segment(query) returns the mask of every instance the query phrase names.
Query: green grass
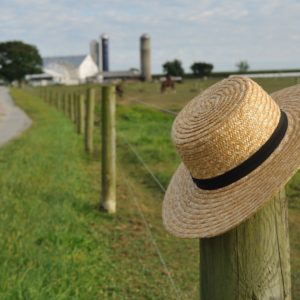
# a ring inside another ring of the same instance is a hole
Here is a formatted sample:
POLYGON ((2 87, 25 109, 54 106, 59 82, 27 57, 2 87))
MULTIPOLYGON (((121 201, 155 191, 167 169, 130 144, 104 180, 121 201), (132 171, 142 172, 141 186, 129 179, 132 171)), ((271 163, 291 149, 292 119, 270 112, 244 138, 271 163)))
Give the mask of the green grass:
POLYGON ((99 225, 103 220, 104 216, 99 217, 99 213, 93 208, 97 198, 91 187, 91 179, 86 174, 86 160, 82 154, 82 139, 76 136, 69 121, 37 99, 20 90, 14 90, 13 95, 17 101, 33 119, 33 127, 20 138, 0 149, 0 193, 1 197, 0 220, 0 245, 1 249, 0 258, 0 299, 98 299, 106 295, 105 283, 110 282, 111 271, 116 267, 114 262, 109 256, 109 243, 107 229, 99 225))
MULTIPOLYGON (((208 78, 207 80, 201 79, 187 79, 180 83, 176 83, 176 90, 174 91, 168 89, 165 93, 161 94, 160 89, 160 82, 157 80, 151 83, 143 82, 128 82, 123 84, 124 92, 124 97, 120 100, 124 103, 132 102, 132 100, 141 100, 154 105, 173 110, 178 111, 188 102, 194 97, 206 89, 213 84, 221 80, 220 78, 208 78)), ((271 93, 280 89, 300 83, 300 79, 296 77, 288 77, 284 78, 262 78, 252 79, 263 87, 267 92, 271 93)), ((46 89, 51 92, 54 97, 59 91, 63 91, 67 93, 80 92, 86 93, 85 92, 87 88, 92 87, 96 89, 96 98, 101 99, 101 86, 98 84, 84 84, 86 85, 70 86, 47 87, 46 89)))
MULTIPOLYGON (((137 147, 138 152, 142 153, 143 158, 153 169, 155 167, 156 175, 166 188, 171 176, 174 172, 180 161, 175 149, 171 142, 170 133, 170 129, 174 120, 173 115, 164 114, 158 111, 140 106, 119 106, 117 112, 118 112, 117 119, 117 132, 118 134, 120 147, 124 148, 128 148, 124 139, 128 140, 133 147, 137 147)), ((128 168, 137 163, 136 157, 131 153, 126 151, 123 157, 121 158, 124 165, 128 168)))
MULTIPOLYGON (((138 105, 131 103, 131 111, 128 107, 123 108, 124 114, 120 121, 118 131, 129 138, 130 140, 158 178, 165 184, 169 181, 171 175, 177 167, 179 161, 169 137, 173 117, 147 108, 142 105, 138 105), (156 121, 159 113, 161 121, 156 121)), ((127 100, 134 99, 139 99, 148 103, 175 110, 178 110, 196 95, 209 86, 215 83, 216 79, 211 79, 206 81, 194 80, 189 80, 182 84, 178 84, 176 93, 172 92, 161 95, 158 89, 158 83, 139 84, 128 86, 127 100), (143 88, 136 88, 140 85, 143 88)), ((298 172, 290 182, 287 188, 287 194, 289 201, 289 218, 291 251, 292 283, 293 295, 293 299, 300 299, 300 196, 300 172, 298 172)), ((295 78, 263 78, 254 80, 259 84, 269 93, 297 84, 299 80, 295 78)), ((135 159, 132 159, 126 168, 133 170, 132 174, 144 182, 145 185, 156 186, 148 181, 144 178, 148 176, 146 172, 143 174, 136 173, 136 168, 131 166, 135 159)), ((124 157, 133 156, 129 152, 123 155, 123 161, 126 161, 124 157)))
MULTIPOLYGON (((0 299, 177 299, 168 277, 169 270, 182 299, 198 299, 199 272, 198 241, 173 238, 164 230, 161 218, 161 205, 164 194, 125 143, 124 136, 139 153, 165 187, 180 161, 170 140, 170 130, 174 117, 139 105, 128 104, 131 97, 169 108, 177 110, 206 85, 211 85, 210 79, 197 85, 193 79, 179 86, 176 94, 170 92, 162 96, 153 88, 157 84, 132 84, 125 87, 125 99, 120 100, 117 110, 118 200, 118 213, 114 216, 109 216, 97 210, 100 192, 100 128, 95 129, 95 154, 89 158, 84 155, 82 138, 75 134, 74 126, 61 114, 23 90, 13 90, 13 96, 34 120, 33 127, 20 138, 0 149, 0 196, 2 204, 0 208, 0 241, 1 245, 0 262, 0 299), (163 267, 141 216, 141 210, 150 226, 152 234, 166 262, 168 272, 163 267), (191 91, 192 87, 199 91, 191 91)), ((300 246, 299 242, 300 228, 300 176, 298 172, 289 185, 291 259, 294 299, 300 299, 300 246)), ((277 85, 273 80, 260 83, 270 92, 294 83, 289 79, 277 85)), ((96 123, 98 127, 100 110, 98 105, 96 112, 96 123)))
MULTIPOLYGON (((120 144, 118 151, 122 161, 122 165, 129 171, 130 176, 147 187, 148 193, 156 191, 156 194, 161 194, 160 188, 151 180, 149 174, 143 168, 137 159, 130 151, 126 145, 122 144, 122 140, 121 136, 126 136, 130 142, 144 159, 149 167, 165 186, 178 165, 179 161, 173 146, 170 141, 170 127, 174 117, 157 111, 139 106, 125 106, 118 109, 118 130, 120 137, 120 144)), ((292 280, 293 299, 300 299, 300 220, 300 172, 298 172, 289 183, 286 190, 289 201, 289 220, 290 232, 291 254, 292 280)), ((196 257, 192 247, 198 247, 185 241, 186 245, 182 248, 184 255, 187 259, 185 263, 186 269, 195 273, 198 271, 193 261, 196 257)), ((162 235, 162 239, 157 233, 160 243, 163 243, 163 239, 167 238, 166 235, 162 235)), ((157 221, 157 226, 161 226, 160 221, 157 221)), ((196 274, 193 278, 196 285, 196 274)), ((162 201, 160 196, 157 201, 162 201)), ((196 297, 193 293, 189 296, 196 297)), ((180 259, 178 263, 183 263, 180 259)))
MULTIPOLYGON (((187 102, 213 84, 221 79, 211 78, 206 80, 198 79, 192 79, 186 80, 181 84, 176 84, 176 91, 167 90, 164 94, 160 93, 160 82, 146 83, 129 83, 124 85, 124 99, 128 101, 137 100, 141 100, 151 104, 177 111, 181 109, 187 102)), ((299 83, 299 78, 289 77, 291 78, 259 78, 254 80, 262 86, 266 91, 270 93, 295 84, 299 83)))
MULTIPOLYGON (((99 161, 97 157, 89 158, 83 155, 83 140, 75 132, 73 125, 61 114, 24 90, 13 90, 13 95, 16 100, 33 119, 33 126, 24 135, 0 149, 0 195, 1 199, 0 218, 1 249, 0 260, 0 299, 177 299, 169 281, 168 273, 163 267, 137 208, 136 202, 144 214, 176 284, 180 290, 183 299, 189 299, 197 294, 198 282, 198 254, 197 241, 182 241, 167 234, 161 225, 161 203, 163 194, 134 176, 128 176, 132 170, 126 170, 124 164, 119 164, 118 191, 118 215, 110 216, 98 211, 96 206, 100 194, 99 161), (186 266, 191 266, 190 271, 186 272, 186 266)), ((128 149, 119 150, 121 158, 128 149)), ((145 181, 150 183, 151 179, 144 176, 145 181)), ((143 174, 143 169, 138 169, 139 174, 143 174)), ((128 114, 121 109, 121 114, 128 114)))

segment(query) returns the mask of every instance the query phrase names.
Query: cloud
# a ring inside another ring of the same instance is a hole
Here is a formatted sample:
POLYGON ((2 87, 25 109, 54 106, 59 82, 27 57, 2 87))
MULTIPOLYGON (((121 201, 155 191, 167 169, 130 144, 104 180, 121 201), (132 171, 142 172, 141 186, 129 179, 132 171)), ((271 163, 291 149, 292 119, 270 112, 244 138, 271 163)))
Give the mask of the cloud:
POLYGON ((90 40, 97 38, 103 31, 110 35, 110 48, 111 66, 115 69, 134 67, 139 67, 139 38, 142 33, 147 32, 152 36, 152 52, 153 68, 155 72, 160 72, 162 63, 173 58, 178 58, 183 61, 187 70, 194 61, 206 61, 214 63, 216 69, 233 69, 238 59, 247 59, 252 67, 281 68, 287 66, 299 67, 300 63, 298 52, 300 45, 299 31, 300 23, 300 5, 297 0, 255 0, 251 1, 215 0, 154 0, 150 1, 130 0, 92 0, 86 1, 64 0, 57 1, 43 0, 1 0, 1 6, 0 23, 1 21, 0 34, 1 40, 20 39, 37 45, 43 55, 61 55, 87 53, 90 40))

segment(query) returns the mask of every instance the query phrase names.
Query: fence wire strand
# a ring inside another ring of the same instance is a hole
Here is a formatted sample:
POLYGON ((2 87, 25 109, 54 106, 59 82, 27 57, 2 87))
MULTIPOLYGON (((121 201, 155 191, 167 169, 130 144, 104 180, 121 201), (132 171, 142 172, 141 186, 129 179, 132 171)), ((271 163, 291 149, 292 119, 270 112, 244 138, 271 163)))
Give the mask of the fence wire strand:
POLYGON ((167 113, 172 115, 177 116, 178 113, 174 111, 160 107, 156 105, 145 102, 141 100, 131 100, 134 102, 141 104, 145 106, 148 106, 156 109, 157 110, 167 113))
MULTIPOLYGON (((174 292, 177 300, 181 299, 179 287, 177 287, 171 274, 171 272, 168 267, 164 258, 159 248, 155 238, 151 230, 151 228, 144 214, 141 206, 139 202, 135 196, 132 185, 129 182, 126 178, 126 176, 122 176, 130 194, 130 198, 133 199, 134 204, 136 207, 141 219, 142 219, 150 240, 158 256, 162 266, 168 278, 170 285, 174 292)), ((131 144, 127 143, 128 147, 131 144)), ((133 152, 137 154, 139 153, 135 152, 133 152)))
MULTIPOLYGON (((151 228, 144 214, 141 206, 138 200, 134 195, 133 187, 126 178, 126 176, 121 176, 123 177, 128 188, 128 190, 142 220, 147 231, 149 237, 155 249, 160 260, 161 264, 165 271, 168 277, 171 286, 176 296, 176 299, 181 299, 181 293, 180 289, 176 285, 170 271, 160 250, 157 243, 155 238, 151 230, 151 228)), ((123 134, 118 134, 127 146, 128 148, 135 156, 140 163, 148 173, 163 193, 167 190, 157 177, 149 167, 143 158, 123 134)), ((175 116, 178 114, 171 110, 165 109, 155 105, 147 103, 143 101, 139 100, 132 100, 142 105, 151 107, 159 111, 175 116)))
POLYGON ((138 153, 129 141, 123 135, 121 136, 124 141, 128 146, 132 153, 133 152, 137 158, 143 166, 151 176, 153 180, 154 180, 164 194, 166 192, 166 188, 163 185, 151 170, 146 163, 139 153, 138 153))

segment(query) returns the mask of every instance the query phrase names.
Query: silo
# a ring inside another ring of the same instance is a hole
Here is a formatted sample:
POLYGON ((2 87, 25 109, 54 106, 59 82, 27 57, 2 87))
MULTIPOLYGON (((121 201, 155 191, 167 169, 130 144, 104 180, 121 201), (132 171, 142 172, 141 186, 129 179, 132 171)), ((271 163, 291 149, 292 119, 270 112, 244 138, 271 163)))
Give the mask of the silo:
POLYGON ((98 53, 99 49, 99 44, 96 40, 92 40, 90 44, 90 54, 94 61, 97 65, 98 67, 98 61, 99 57, 98 53))
POLYGON ((108 35, 104 34, 101 36, 102 44, 102 63, 103 71, 109 71, 109 40, 108 35))
POLYGON ((97 63, 99 71, 100 72, 104 71, 103 70, 103 63, 102 48, 102 43, 101 36, 98 43, 98 65, 97 63))
POLYGON ((143 34, 140 39, 140 45, 141 65, 141 75, 143 80, 147 81, 151 81, 152 77, 151 70, 151 49, 150 36, 147 34, 143 34))

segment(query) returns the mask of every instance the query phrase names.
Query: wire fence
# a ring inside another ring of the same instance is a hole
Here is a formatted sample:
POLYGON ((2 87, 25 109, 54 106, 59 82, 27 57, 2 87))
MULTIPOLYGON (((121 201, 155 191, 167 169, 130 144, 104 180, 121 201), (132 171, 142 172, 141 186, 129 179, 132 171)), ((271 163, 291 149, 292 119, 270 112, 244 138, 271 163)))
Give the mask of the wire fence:
POLYGON ((126 176, 123 176, 125 182, 128 188, 130 194, 130 198, 133 199, 134 204, 136 207, 139 215, 146 229, 149 239, 151 242, 159 258, 161 264, 168 278, 171 287, 174 292, 176 299, 181 299, 181 292, 178 286, 176 285, 171 272, 167 264, 155 238, 151 230, 150 224, 148 222, 144 214, 140 204, 135 194, 132 186, 126 178, 126 176))
POLYGON ((160 107, 156 105, 148 103, 144 101, 140 100, 132 100, 132 101, 143 105, 146 106, 153 108, 159 111, 167 113, 172 115, 177 116, 178 113, 174 111, 160 107))
MULTIPOLYGON (((150 243, 151 243, 159 260, 159 262, 167 276, 168 282, 173 294, 176 299, 182 299, 184 294, 180 287, 178 282, 175 281, 170 267, 166 262, 163 252, 159 246, 150 222, 147 219, 147 215, 142 208, 141 201, 136 197, 135 188, 127 178, 123 174, 122 179, 132 200, 139 217, 144 225, 145 230, 150 243)), ((73 93, 71 93, 71 98, 58 96, 58 92, 54 92, 50 90, 48 94, 41 90, 41 95, 45 100, 46 102, 60 110, 64 111, 66 115, 75 122, 82 122, 83 117, 77 117, 81 114, 76 103, 78 102, 78 93, 86 93, 86 91, 82 92, 82 90, 78 89, 73 93)), ((128 152, 131 152, 140 165, 162 193, 166 193, 166 188, 154 171, 150 166, 151 162, 149 163, 137 148, 131 141, 130 137, 118 132, 118 136, 121 140, 122 144, 126 145, 128 152)), ((131 100, 139 105, 141 105, 154 109, 162 113, 168 114, 174 117, 177 116, 177 112, 140 100, 131 100)), ((89 103, 91 99, 87 98, 85 103, 89 103)), ((96 122, 92 121, 92 126, 94 126, 96 122)), ((92 114, 96 114, 93 110, 92 114)), ((131 120, 127 115, 127 119, 131 120)), ((85 130, 87 133, 89 130, 85 130)), ((139 126, 135 124, 135 126, 139 126)))
MULTIPOLYGON (((65 91, 60 93, 59 89, 48 89, 39 89, 39 96, 45 100, 49 104, 57 109, 62 111, 76 124, 76 128, 81 128, 80 124, 77 124, 82 118, 80 110, 78 110, 78 102, 81 94, 87 95, 87 99, 85 99, 85 103, 90 103, 89 95, 94 94, 80 88, 75 88, 73 92, 69 93, 65 91)), ((141 205, 139 201, 135 195, 134 188, 130 182, 126 178, 126 176, 122 176, 130 196, 141 220, 144 225, 148 238, 154 249, 164 271, 167 276, 170 287, 173 292, 175 299, 182 299, 182 291, 176 283, 173 277, 172 272, 169 267, 154 235, 151 229, 152 226, 148 222, 141 205)), ((124 134, 118 133, 118 137, 127 148, 134 156, 141 166, 146 172, 151 179, 157 186, 162 193, 166 193, 166 188, 151 169, 146 161, 143 157, 124 134)), ((134 100, 133 102, 156 110, 162 113, 166 113, 175 117, 178 113, 140 100, 134 100)), ((85 129, 85 133, 89 132, 88 143, 92 143, 91 139, 92 133, 89 131, 93 130, 91 128, 85 129)), ((90 116, 86 115, 86 119, 90 118, 90 116)), ((99 91, 97 93, 99 97, 99 91)), ((94 110, 92 114, 95 114, 94 110)))
POLYGON ((151 170, 142 157, 132 145, 124 135, 120 135, 124 142, 128 147, 128 148, 136 157, 141 164, 151 177, 153 180, 161 190, 164 194, 166 192, 166 188, 163 185, 151 170))
MULTIPOLYGON (((181 293, 180 289, 176 284, 171 274, 172 274, 170 270, 167 265, 162 253, 154 236, 152 233, 151 228, 144 214, 139 202, 135 196, 132 185, 125 179, 126 185, 127 185, 135 205, 147 231, 150 240, 153 245, 160 260, 161 264, 165 271, 165 274, 167 274, 171 287, 174 292, 176 299, 181 299, 181 293)), ((164 193, 166 192, 166 188, 160 181, 148 165, 145 160, 142 156, 136 149, 123 134, 118 134, 123 141, 123 142, 134 155, 140 164, 148 174, 161 191, 164 193)), ((168 112, 157 107, 158 111, 168 112)), ((121 177, 126 178, 126 175, 121 177)))

